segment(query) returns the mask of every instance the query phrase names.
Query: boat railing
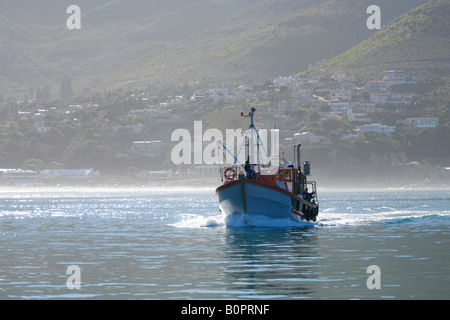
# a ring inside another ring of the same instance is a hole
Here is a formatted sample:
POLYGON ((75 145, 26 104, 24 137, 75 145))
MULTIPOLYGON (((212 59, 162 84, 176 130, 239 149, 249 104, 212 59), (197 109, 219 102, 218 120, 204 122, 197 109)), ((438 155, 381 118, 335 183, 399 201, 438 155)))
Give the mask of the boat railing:
MULTIPOLYGON (((296 173, 301 174, 297 169, 290 166, 288 167, 281 167, 273 168, 269 166, 259 165, 237 165, 237 164, 221 168, 220 172, 221 176, 222 182, 229 182, 236 181, 242 178, 264 182, 274 183, 278 181, 295 183, 296 179, 296 173)), ((299 191, 295 191, 300 197, 307 187, 310 198, 309 202, 317 204, 319 203, 317 192, 316 181, 308 181, 305 179, 300 182, 299 191)))
POLYGON ((246 165, 233 165, 222 168, 220 172, 222 181, 229 181, 227 182, 238 180, 243 177, 252 180, 271 180, 280 172, 279 168, 272 168, 271 166, 263 165, 252 165, 244 166, 246 165))
POLYGON ((316 181, 308 181, 306 182, 305 182, 303 187, 306 189, 307 187, 308 189, 310 195, 311 193, 311 203, 315 203, 318 204, 319 202, 318 196, 317 194, 316 181))

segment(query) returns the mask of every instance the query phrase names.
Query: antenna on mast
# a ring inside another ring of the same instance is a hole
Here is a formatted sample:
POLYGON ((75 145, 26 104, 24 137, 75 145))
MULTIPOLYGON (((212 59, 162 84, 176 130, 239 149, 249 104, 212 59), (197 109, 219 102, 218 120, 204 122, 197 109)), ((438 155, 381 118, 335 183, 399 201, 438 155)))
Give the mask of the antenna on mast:
POLYGON ((244 115, 244 112, 241 112, 241 116, 245 117, 249 117, 251 118, 251 122, 249 127, 250 135, 252 143, 251 143, 253 147, 253 134, 257 135, 256 136, 257 152, 257 160, 256 158, 257 163, 259 163, 260 153, 260 138, 258 133, 254 125, 254 114, 256 110, 253 106, 248 114, 249 115, 244 115))
POLYGON ((241 116, 246 117, 250 117, 251 119, 251 123, 249 128, 251 129, 252 127, 254 130, 255 126, 254 128, 254 123, 253 119, 254 113, 256 110, 253 106, 251 109, 251 112, 248 113, 248 115, 244 115, 244 112, 241 112, 241 116))

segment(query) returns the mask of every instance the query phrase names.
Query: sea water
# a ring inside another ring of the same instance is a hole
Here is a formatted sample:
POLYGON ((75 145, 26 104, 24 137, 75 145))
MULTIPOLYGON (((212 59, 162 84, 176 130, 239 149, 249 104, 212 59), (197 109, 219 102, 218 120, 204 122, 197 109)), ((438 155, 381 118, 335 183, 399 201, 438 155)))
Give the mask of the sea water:
POLYGON ((321 191, 319 220, 314 223, 303 223, 286 220, 242 217, 226 225, 219 211, 213 189, 125 189, 121 190, 77 189, 65 190, 13 189, 0 191, 0 299, 234 299, 238 300, 257 299, 450 299, 450 190, 321 191), (373 274, 373 265, 380 271, 373 274))

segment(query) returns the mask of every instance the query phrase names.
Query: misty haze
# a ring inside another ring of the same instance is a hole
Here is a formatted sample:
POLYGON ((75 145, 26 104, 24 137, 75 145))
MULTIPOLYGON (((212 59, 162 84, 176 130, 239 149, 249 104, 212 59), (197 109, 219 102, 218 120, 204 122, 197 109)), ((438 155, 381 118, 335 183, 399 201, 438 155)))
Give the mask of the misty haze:
POLYGON ((296 300, 353 299, 449 299, 450 167, 450 9, 449 0, 263 0, 0 0, 0 300, 121 299, 171 300, 146 304, 146 309, 170 318, 184 316, 257 315, 271 318, 317 309, 296 300), (276 300, 289 300, 293 303, 278 304, 276 300))

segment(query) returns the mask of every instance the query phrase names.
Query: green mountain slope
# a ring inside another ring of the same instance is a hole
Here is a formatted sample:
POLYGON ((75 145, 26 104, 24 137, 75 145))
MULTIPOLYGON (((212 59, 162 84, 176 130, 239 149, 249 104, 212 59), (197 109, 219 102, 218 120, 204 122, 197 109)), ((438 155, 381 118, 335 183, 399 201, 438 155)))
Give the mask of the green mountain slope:
POLYGON ((388 26, 371 37, 338 56, 309 71, 315 73, 327 71, 345 70, 353 73, 361 80, 382 78, 383 71, 391 69, 409 69, 427 75, 436 75, 446 76, 450 75, 450 2, 446 0, 432 0, 412 10, 398 18, 388 26))
MULTIPOLYGON (((3 92, 49 85, 57 87, 65 77, 72 78, 73 90, 84 93, 109 87, 163 86, 178 86, 184 83, 194 83, 223 85, 240 81, 257 82, 272 76, 295 73, 322 59, 329 59, 343 52, 373 34, 366 26, 366 9, 372 2, 368 0, 198 0, 172 0, 168 1, 122 0, 76 1, 82 12, 82 30, 67 30, 66 25, 66 9, 73 2, 66 0, 45 0, 41 1, 23 0, 12 1, 0 0, 0 84, 3 92)), ((383 9, 383 21, 387 22, 426 0, 379 0, 379 4, 383 9)), ((55 95, 58 90, 51 90, 55 95)))

